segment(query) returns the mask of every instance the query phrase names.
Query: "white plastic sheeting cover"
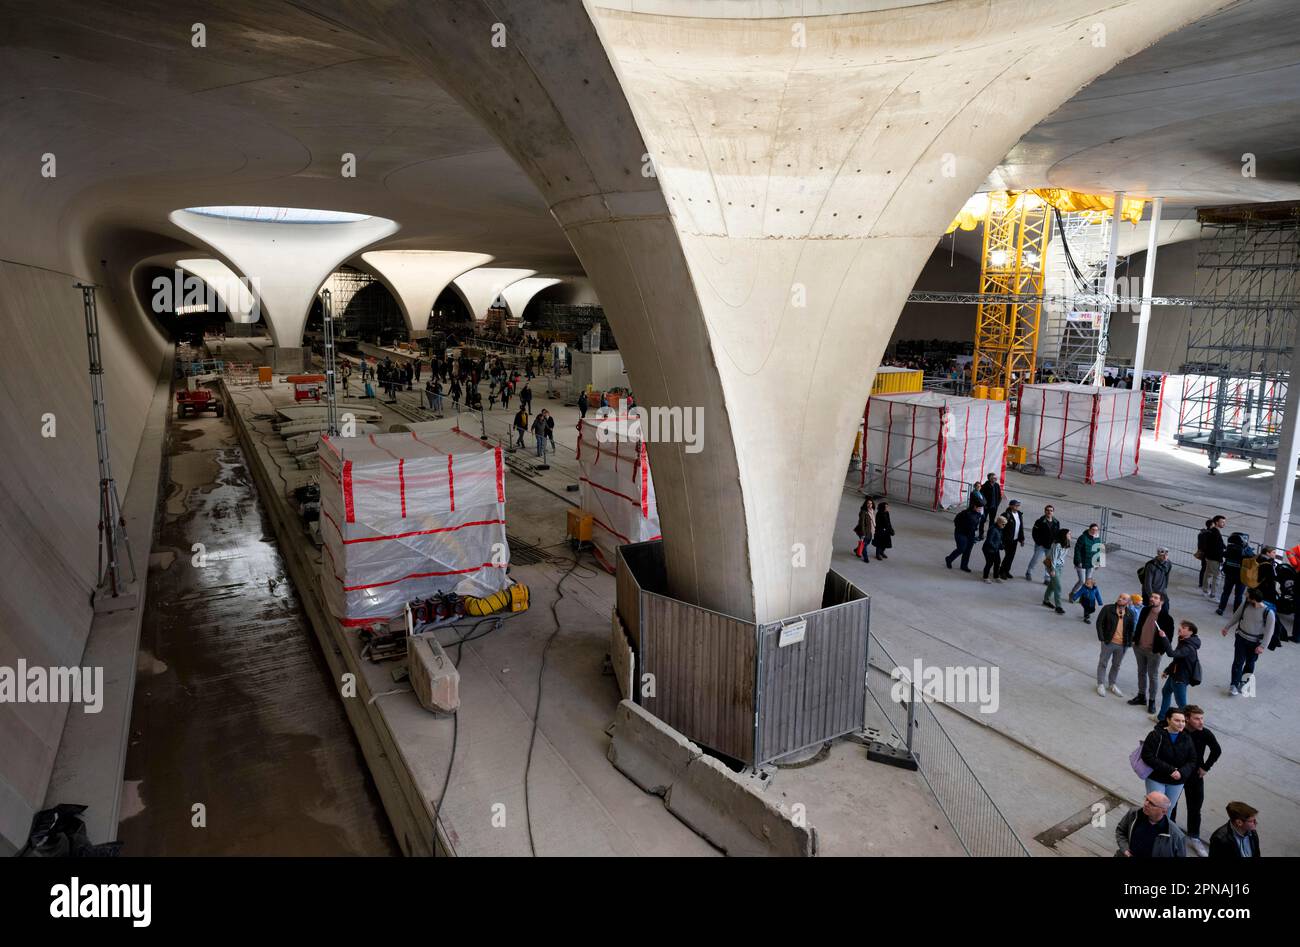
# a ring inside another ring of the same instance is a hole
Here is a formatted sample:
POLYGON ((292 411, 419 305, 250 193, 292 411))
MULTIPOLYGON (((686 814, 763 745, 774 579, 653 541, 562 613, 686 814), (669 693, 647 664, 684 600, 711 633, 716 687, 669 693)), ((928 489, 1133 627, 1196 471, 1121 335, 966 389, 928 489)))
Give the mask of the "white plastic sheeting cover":
POLYGON ((1063 384, 1024 385, 1021 391, 1016 443, 1028 449, 1028 462, 1040 465, 1048 475, 1091 483, 1115 479, 1137 473, 1142 423, 1142 391, 1136 390, 1063 384))
MULTIPOLYGON (((871 396, 864 417, 866 463, 880 468, 880 492, 908 503, 946 509, 964 501, 968 484, 983 480, 990 471, 1003 478, 1009 422, 1009 406, 1007 402, 942 395, 932 392, 871 396)), ((866 467, 864 463, 862 478, 865 485, 866 467)))
POLYGON ((1157 441, 1172 443, 1179 428, 1183 407, 1185 375, 1166 374, 1162 376, 1159 390, 1155 394, 1156 401, 1155 434, 1157 441))
POLYGON ((616 561, 615 549, 620 545, 659 539, 661 534, 651 473, 639 421, 634 417, 612 416, 582 419, 578 426, 578 457, 580 469, 580 500, 582 508, 593 516, 592 539, 596 554, 607 569, 613 571, 616 561))
POLYGON ((500 448, 490 449, 471 436, 454 431, 438 433, 395 433, 343 438, 322 438, 318 450, 320 475, 321 531, 325 543, 320 573, 326 601, 333 614, 344 623, 356 625, 399 616, 408 600, 444 592, 482 596, 507 588, 508 551, 505 522, 504 466, 500 448))

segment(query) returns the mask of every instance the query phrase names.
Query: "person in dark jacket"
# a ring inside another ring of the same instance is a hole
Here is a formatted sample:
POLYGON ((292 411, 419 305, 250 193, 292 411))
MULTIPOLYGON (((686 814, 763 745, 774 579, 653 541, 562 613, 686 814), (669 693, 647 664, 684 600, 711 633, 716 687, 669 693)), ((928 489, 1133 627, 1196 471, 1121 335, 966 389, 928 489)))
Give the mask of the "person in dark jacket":
POLYGON ((1116 857, 1185 857, 1185 841, 1184 834, 1168 814, 1171 807, 1170 800, 1161 792, 1148 792, 1141 810, 1131 810, 1118 822, 1115 832, 1117 846, 1116 857))
POLYGON ((1145 781, 1146 791, 1163 793, 1170 799, 1170 808, 1176 805, 1183 791, 1185 779, 1195 770, 1196 754, 1194 743, 1189 734, 1184 733, 1186 724, 1184 712, 1180 709, 1173 709, 1168 714, 1165 722, 1154 727, 1142 744, 1141 759, 1152 771, 1145 781))
POLYGON ((972 482, 969 493, 967 508, 975 511, 978 515, 976 540, 982 540, 984 529, 984 514, 989 502, 983 493, 980 482, 972 482))
POLYGON ((990 527, 982 548, 985 558, 985 567, 983 571, 983 577, 985 582, 990 584, 995 581, 1002 581, 1000 570, 1004 531, 1006 519, 999 515, 990 527))
POLYGON ((1223 515, 1217 515, 1209 523, 1202 539, 1198 537, 1198 548, 1202 554, 1202 561, 1205 566, 1204 580, 1201 584, 1207 597, 1212 599, 1217 596, 1219 579, 1226 546, 1223 537, 1222 530, 1226 528, 1227 520, 1223 515))
POLYGON ((1148 713, 1154 714, 1160 658, 1165 652, 1165 646, 1158 641, 1157 631, 1163 631, 1167 637, 1172 638, 1174 634, 1173 618, 1163 611, 1162 596, 1157 592, 1148 597, 1148 604, 1141 609, 1137 621, 1134 649, 1138 675, 1138 694, 1127 702, 1131 705, 1146 705, 1148 713))
POLYGON ((1226 859, 1241 858, 1261 858, 1260 844, 1257 829, 1257 820, 1258 810, 1243 802, 1234 801, 1225 806, 1229 821, 1212 834, 1209 845, 1209 857, 1226 859))
POLYGON ((1171 640, 1165 632, 1157 628, 1156 637, 1157 647, 1163 647, 1165 654, 1173 659, 1165 668, 1162 675, 1165 679, 1162 691, 1162 699, 1156 723, 1163 723, 1172 705, 1181 708, 1187 705, 1188 688, 1197 685, 1201 678, 1200 664, 1198 654, 1201 643, 1197 633, 1197 626, 1190 621, 1184 620, 1179 623, 1177 641, 1171 640))
POLYGON ((1170 598, 1168 592, 1169 579, 1173 564, 1168 559, 1169 550, 1165 547, 1158 547, 1154 558, 1147 561, 1140 570, 1140 576, 1144 601, 1153 593, 1161 594, 1165 613, 1169 613, 1170 605, 1170 598))
POLYGON ((1108 688, 1117 697, 1124 697, 1117 685, 1118 674, 1124 656, 1132 645, 1136 632, 1137 613, 1131 608, 1131 597, 1127 594, 1120 594, 1115 604, 1100 609, 1095 625, 1100 646, 1100 653, 1096 676, 1097 684, 1096 689, 1099 696, 1105 696, 1108 688), (1108 678, 1105 674, 1108 662, 1110 666, 1108 678))
POLYGON ((1230 536, 1223 554, 1223 588, 1216 613, 1223 616, 1230 596, 1233 597, 1233 611, 1240 607, 1245 588, 1241 580, 1241 562, 1248 552, 1247 538, 1238 532, 1234 532, 1230 536))
POLYGON ((1025 542, 1025 534, 1022 515, 1020 508, 1020 500, 1010 500, 1003 514, 1006 524, 1003 528, 1003 555, 1000 574, 1002 579, 1012 579, 1011 571, 1018 547, 1023 546, 1025 542))
POLYGON ((514 418, 513 425, 517 438, 516 447, 521 448, 525 447, 525 436, 528 430, 529 424, 527 412, 521 407, 517 412, 514 418))
MULTIPOLYGON (((1054 517, 1054 507, 1047 505, 1044 510, 1044 514, 1035 521, 1031 530, 1031 537, 1034 543, 1034 549, 1025 574, 1026 580, 1032 581, 1032 573, 1036 565, 1047 557, 1050 548, 1054 542, 1060 527, 1059 521, 1054 517)), ((1047 578, 1045 570, 1044 582, 1047 578)))
POLYGON ((977 537, 982 539, 986 531, 986 527, 991 518, 995 517, 1002 500, 1002 490, 995 473, 989 471, 986 481, 979 487, 984 500, 983 515, 977 537))
POLYGON ((977 538, 977 529, 982 516, 982 502, 957 513, 954 519, 954 528, 955 548, 945 559, 946 566, 951 570, 953 561, 960 556, 962 572, 971 572, 969 565, 970 556, 977 538))
MULTIPOLYGON (((1187 721, 1186 733, 1190 735, 1197 750, 1195 768, 1184 782, 1184 800, 1186 804, 1188 845, 1201 857, 1209 855, 1205 844, 1201 839, 1201 809, 1204 799, 1204 780, 1223 752, 1213 732, 1206 727, 1204 710, 1196 705, 1188 705, 1183 708, 1187 721)), ((1171 819, 1177 819, 1176 809, 1171 812, 1171 819)))
POLYGON ((892 537, 894 533, 887 502, 882 502, 877 506, 875 520, 875 530, 871 541, 877 553, 877 560, 888 559, 885 550, 892 548, 892 537))
POLYGON ((1283 552, 1272 546, 1262 546, 1258 558, 1258 589, 1264 602, 1272 606, 1274 610, 1275 635, 1269 649, 1275 649, 1278 643, 1287 639, 1289 632, 1282 620, 1282 614, 1292 614, 1294 610, 1294 601, 1285 601, 1284 579, 1290 579, 1289 591, 1293 598, 1294 592, 1294 572, 1286 561, 1283 552))

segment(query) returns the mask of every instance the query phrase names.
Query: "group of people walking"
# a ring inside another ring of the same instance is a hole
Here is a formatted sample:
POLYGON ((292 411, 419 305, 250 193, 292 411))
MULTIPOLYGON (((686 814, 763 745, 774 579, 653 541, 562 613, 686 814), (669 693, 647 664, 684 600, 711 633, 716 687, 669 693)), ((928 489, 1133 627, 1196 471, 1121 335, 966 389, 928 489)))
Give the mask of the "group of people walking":
MULTIPOLYGON (((1117 855, 1136 857, 1186 854, 1187 847, 1201 857, 1260 857, 1256 808, 1235 799, 1227 805, 1228 821, 1210 835, 1208 844, 1201 839, 1201 814, 1207 777, 1224 752, 1206 721, 1206 710, 1190 701, 1190 691, 1202 684, 1199 628, 1193 620, 1176 620, 1171 612, 1171 564, 1168 547, 1160 546, 1135 574, 1142 594, 1123 593, 1106 605, 1097 581, 1107 562, 1100 525, 1092 522, 1078 537, 1058 520, 1051 504, 1027 527, 1018 499, 1005 502, 998 477, 991 472, 983 484, 973 484, 968 504, 954 518, 954 548, 944 559, 947 568, 973 572, 968 560, 979 543, 986 559, 982 577, 988 584, 1012 580, 1019 548, 1033 543, 1023 578, 1035 582, 1042 564, 1043 606, 1064 615, 1064 599, 1080 604, 1081 620, 1094 625, 1099 648, 1095 684, 1097 696, 1114 696, 1146 711, 1153 725, 1130 755, 1130 763, 1147 791, 1142 808, 1128 813, 1116 829, 1117 855), (1136 662, 1136 693, 1129 699, 1119 685, 1120 670, 1130 649, 1136 662), (1075 579, 1067 594, 1062 578, 1072 565, 1075 579), (1180 801, 1186 813, 1186 831, 1176 825, 1180 801)), ((1202 568, 1198 586, 1227 620, 1220 633, 1235 640, 1227 694, 1232 698, 1248 692, 1258 657, 1288 638, 1283 616, 1293 615, 1296 565, 1271 546, 1253 550, 1246 535, 1237 532, 1223 539, 1226 516, 1209 519, 1197 542, 1202 568)), ((868 497, 859 509, 857 554, 866 561, 868 547, 875 546, 878 559, 886 558, 894 531, 886 503, 868 497)))

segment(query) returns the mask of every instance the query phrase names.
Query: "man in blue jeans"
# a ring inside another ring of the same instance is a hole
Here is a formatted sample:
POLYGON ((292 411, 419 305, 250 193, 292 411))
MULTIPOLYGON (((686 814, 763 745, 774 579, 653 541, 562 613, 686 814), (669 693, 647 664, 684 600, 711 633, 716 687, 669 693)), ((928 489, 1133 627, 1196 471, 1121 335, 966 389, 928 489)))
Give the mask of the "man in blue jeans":
POLYGON ((969 561, 976 539, 976 532, 983 515, 983 505, 982 500, 974 505, 958 513, 954 520, 954 535, 956 548, 945 558, 945 564, 951 570, 953 561, 960 557, 962 571, 971 572, 969 561))
POLYGON ((1260 589, 1247 589, 1245 600, 1233 614, 1221 632, 1225 637, 1235 625, 1234 656, 1231 672, 1230 696, 1240 696, 1245 675, 1253 675, 1256 660, 1269 645, 1275 632, 1276 622, 1273 610, 1265 604, 1260 589))

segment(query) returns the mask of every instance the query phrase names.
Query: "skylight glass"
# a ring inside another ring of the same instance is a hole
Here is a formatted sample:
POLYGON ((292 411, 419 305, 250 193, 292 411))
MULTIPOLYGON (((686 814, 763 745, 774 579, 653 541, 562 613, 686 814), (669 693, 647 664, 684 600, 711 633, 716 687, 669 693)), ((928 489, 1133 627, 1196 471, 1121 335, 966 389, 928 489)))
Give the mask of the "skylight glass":
POLYGON ((244 206, 224 205, 186 208, 189 212, 203 215, 241 220, 287 223, 335 223, 354 222, 369 219, 368 215, 326 210, 297 208, 262 206, 244 206))

